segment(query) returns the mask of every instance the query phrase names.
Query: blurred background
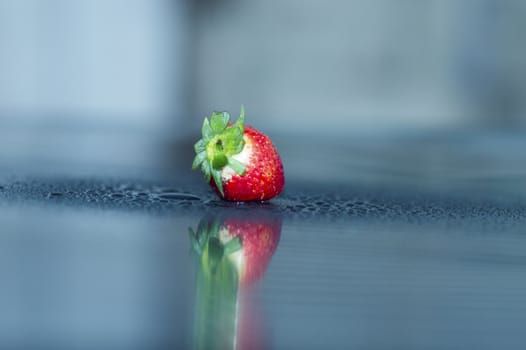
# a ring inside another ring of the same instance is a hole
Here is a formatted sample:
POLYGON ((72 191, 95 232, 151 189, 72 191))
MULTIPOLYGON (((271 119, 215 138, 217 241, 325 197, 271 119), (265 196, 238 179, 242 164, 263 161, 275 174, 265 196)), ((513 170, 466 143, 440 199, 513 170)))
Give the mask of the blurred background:
POLYGON ((175 166, 187 165, 192 155, 182 150, 198 138, 202 118, 214 110, 227 110, 236 116, 244 103, 251 124, 281 138, 277 141, 287 160, 287 135, 294 133, 298 142, 315 135, 323 142, 341 137, 403 132, 426 132, 440 130, 518 130, 526 123, 526 49, 521 35, 526 31, 526 3, 515 0, 479 0, 475 1, 429 0, 310 1, 288 0, 255 1, 251 0, 109 0, 0 0, 0 122, 3 144, 0 154, 3 169, 41 168, 58 171, 63 163, 66 172, 101 165, 96 171, 118 166, 166 167, 166 159, 175 160, 175 166))

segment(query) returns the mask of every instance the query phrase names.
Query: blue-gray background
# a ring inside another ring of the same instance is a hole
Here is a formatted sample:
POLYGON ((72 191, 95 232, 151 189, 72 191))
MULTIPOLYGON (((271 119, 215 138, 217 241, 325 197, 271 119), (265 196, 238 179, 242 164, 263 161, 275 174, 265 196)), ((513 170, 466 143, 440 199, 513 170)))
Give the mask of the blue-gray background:
POLYGON ((526 105, 526 49, 522 41, 526 26, 526 3, 514 0, 455 1, 451 0, 384 0, 324 1, 272 0, 267 1, 213 0, 188 1, 178 0, 44 0, 0 0, 0 110, 2 121, 20 120, 32 124, 72 122, 83 124, 113 124, 157 131, 170 127, 175 135, 182 125, 189 128, 214 109, 225 109, 237 113, 241 104, 245 104, 252 122, 269 129, 334 131, 349 128, 475 126, 494 125, 512 127, 524 124, 526 105))
MULTIPOLYGON (((0 121, 4 146, 0 151, 4 167, 21 169, 25 165, 54 169, 65 161, 76 164, 67 171, 95 164, 120 165, 148 164, 162 167, 167 157, 188 165, 190 155, 184 154, 184 147, 197 138, 202 118, 213 110, 227 110, 236 116, 242 103, 246 107, 249 123, 273 135, 294 135, 296 139, 307 141, 314 135, 326 140, 391 132, 449 132, 453 130, 516 130, 524 127, 526 116, 526 49, 522 39, 526 29, 526 6, 523 1, 503 0, 460 1, 440 0, 301 1, 297 0, 244 1, 236 0, 88 0, 0 0, 0 121)), ((286 160, 297 156, 285 143, 277 140, 286 160)))

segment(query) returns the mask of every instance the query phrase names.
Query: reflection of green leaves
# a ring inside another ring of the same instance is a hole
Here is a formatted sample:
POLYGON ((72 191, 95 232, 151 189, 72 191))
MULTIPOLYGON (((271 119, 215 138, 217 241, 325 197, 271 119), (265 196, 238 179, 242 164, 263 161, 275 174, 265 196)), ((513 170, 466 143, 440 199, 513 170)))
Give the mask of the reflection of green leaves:
POLYGON ((229 255, 237 251, 242 248, 242 242, 239 237, 234 237, 224 242, 221 239, 219 233, 222 227, 222 221, 217 218, 212 219, 210 218, 204 218, 199 222, 196 233, 192 228, 188 229, 189 236, 193 251, 200 255, 207 254, 207 260, 211 257, 216 260, 229 255))
POLYGON ((208 265, 211 271, 213 272, 216 267, 221 261, 222 257, 223 259, 224 248, 220 241, 217 237, 209 237, 208 242, 207 250, 208 258, 208 265))
POLYGON ((227 242, 224 247, 224 255, 227 256, 241 249, 242 247, 242 243, 239 237, 234 237, 234 238, 227 242))
POLYGON ((235 265, 224 257, 212 266, 206 264, 205 259, 201 259, 196 278, 195 321, 195 349, 235 349, 236 319, 239 282, 239 276, 235 265))
POLYGON ((219 220, 215 219, 213 220, 208 221, 208 229, 207 236, 210 237, 219 237, 219 232, 221 224, 219 220))
POLYGON ((188 229, 189 233, 189 238, 191 243, 192 249, 196 255, 201 255, 202 253, 202 248, 200 243, 196 234, 191 228, 188 229))

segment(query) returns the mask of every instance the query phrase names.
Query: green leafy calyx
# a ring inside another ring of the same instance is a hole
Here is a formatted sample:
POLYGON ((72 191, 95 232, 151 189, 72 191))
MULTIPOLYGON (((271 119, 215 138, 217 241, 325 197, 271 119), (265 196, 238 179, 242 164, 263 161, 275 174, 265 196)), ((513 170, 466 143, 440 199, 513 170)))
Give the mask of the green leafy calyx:
POLYGON ((238 175, 245 175, 245 165, 232 157, 242 151, 245 144, 243 137, 244 131, 244 108, 241 106, 241 112, 239 117, 235 123, 230 123, 230 115, 226 112, 213 112, 209 119, 205 117, 202 128, 202 137, 194 146, 194 150, 196 154, 192 166, 193 171, 200 167, 207 182, 213 179, 221 195, 224 196, 223 185, 221 179, 221 171, 226 166, 230 166, 238 175))

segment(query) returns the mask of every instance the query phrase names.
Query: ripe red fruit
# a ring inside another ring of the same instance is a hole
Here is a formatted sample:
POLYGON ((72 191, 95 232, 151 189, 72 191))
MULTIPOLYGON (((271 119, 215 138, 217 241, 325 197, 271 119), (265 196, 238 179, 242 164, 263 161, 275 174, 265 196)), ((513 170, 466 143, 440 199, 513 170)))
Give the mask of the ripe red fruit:
POLYGON ((202 138, 193 146, 196 154, 192 166, 194 170, 200 167, 207 181, 222 199, 230 201, 262 201, 271 199, 280 194, 284 186, 284 175, 283 166, 279 155, 270 138, 253 127, 244 125, 244 112, 242 107, 240 116, 235 123, 229 123, 230 115, 226 112, 214 112, 209 120, 205 118, 202 129, 202 138))

